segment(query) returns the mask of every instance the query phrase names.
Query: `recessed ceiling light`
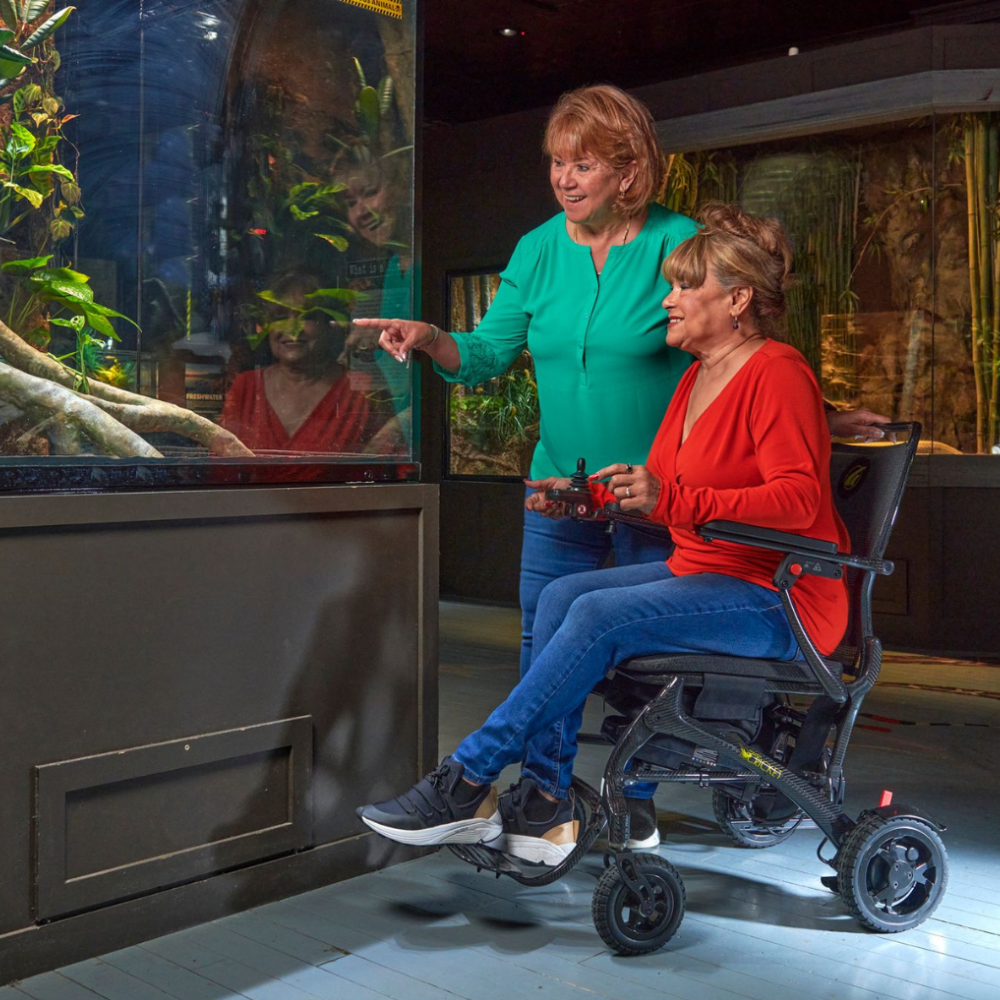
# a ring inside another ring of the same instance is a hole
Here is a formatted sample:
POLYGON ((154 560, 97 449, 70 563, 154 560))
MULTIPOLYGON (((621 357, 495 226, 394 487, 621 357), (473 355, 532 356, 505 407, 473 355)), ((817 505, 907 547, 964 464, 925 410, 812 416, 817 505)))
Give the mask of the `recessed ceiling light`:
POLYGON ((525 35, 525 32, 515 28, 509 27, 504 27, 497 29, 497 33, 503 37, 511 38, 525 35))

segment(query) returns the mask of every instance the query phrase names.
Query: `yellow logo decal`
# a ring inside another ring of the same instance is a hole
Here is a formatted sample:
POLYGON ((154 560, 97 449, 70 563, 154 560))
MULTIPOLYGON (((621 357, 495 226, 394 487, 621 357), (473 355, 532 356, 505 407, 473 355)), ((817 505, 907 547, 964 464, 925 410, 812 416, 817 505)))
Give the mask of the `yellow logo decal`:
POLYGON ((781 776, 781 769, 751 749, 744 747, 740 747, 740 751, 742 758, 752 766, 763 772, 771 777, 778 778, 781 776))
POLYGON ((866 471, 864 467, 860 466, 852 470, 845 478, 843 484, 845 489, 851 490, 856 487, 866 471))
POLYGON ((340 0, 343 2, 398 19, 402 19, 403 15, 403 11, 402 0, 340 0))

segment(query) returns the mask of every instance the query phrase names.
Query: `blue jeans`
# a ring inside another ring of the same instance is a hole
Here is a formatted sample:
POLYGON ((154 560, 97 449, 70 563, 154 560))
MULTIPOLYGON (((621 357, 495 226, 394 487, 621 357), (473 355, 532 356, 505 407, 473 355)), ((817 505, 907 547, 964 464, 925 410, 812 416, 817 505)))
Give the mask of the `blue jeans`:
MULTIPOLYGON (((606 565, 613 554, 615 566, 622 566, 664 561, 672 549, 672 542, 667 538, 661 538, 620 525, 614 534, 607 534, 607 522, 579 521, 568 518, 554 520, 525 509, 519 592, 522 615, 521 677, 525 675, 532 662, 533 627, 540 594, 551 581, 570 575, 598 569, 606 565)), ((535 491, 527 487, 526 496, 535 491)))
MULTIPOLYGON (((672 541, 619 524, 614 534, 608 534, 606 522, 578 521, 568 518, 554 520, 525 509, 520 581, 520 603, 522 614, 522 639, 519 676, 526 675, 533 661, 534 627, 537 606, 542 592, 552 581, 571 575, 599 569, 608 563, 612 555, 617 567, 664 562, 673 548, 672 541)), ((527 761, 558 759, 563 740, 561 718, 547 730, 540 733, 529 743, 527 761)), ((629 797, 651 797, 655 790, 655 784, 628 786, 629 797)), ((535 775, 535 768, 528 770, 547 790, 552 780, 535 775)), ((538 645, 544 645, 552 635, 550 629, 538 645)), ((526 496, 535 491, 527 487, 526 496)))
POLYGON ((545 589, 537 609, 534 660, 525 676, 481 728, 464 739, 452 756, 465 766, 467 778, 475 783, 493 783, 505 766, 524 760, 524 774, 535 779, 541 789, 561 799, 568 795, 584 703, 591 690, 615 665, 630 657, 666 652, 723 654, 791 660, 800 654, 775 591, 735 578, 716 574, 702 574, 674 577, 665 563, 652 563, 577 574, 557 580, 545 589), (559 746, 532 740, 561 721, 559 746))

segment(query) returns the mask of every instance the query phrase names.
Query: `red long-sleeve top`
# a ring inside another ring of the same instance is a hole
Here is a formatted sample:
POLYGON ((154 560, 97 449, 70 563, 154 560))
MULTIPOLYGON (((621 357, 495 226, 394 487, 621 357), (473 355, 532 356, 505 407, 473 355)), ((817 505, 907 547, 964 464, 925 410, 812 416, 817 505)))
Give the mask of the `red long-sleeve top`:
MULTIPOLYGON (((732 543, 706 541, 695 533, 694 527, 716 519, 736 521, 836 542, 842 551, 849 551, 850 539, 834 507, 829 472, 831 443, 819 387, 803 356, 791 346, 770 340, 755 352, 696 421, 683 445, 681 439, 691 389, 701 364, 693 364, 683 377, 663 419, 647 460, 648 467, 661 483, 661 491, 650 518, 669 526, 676 548, 667 562, 674 574, 715 573, 737 577, 774 590, 772 579, 782 554, 732 543)), ((791 594, 807 631, 820 653, 832 653, 847 627, 848 605, 846 582, 806 575, 798 580, 791 594)), ((614 498, 603 488, 603 501, 614 498)))

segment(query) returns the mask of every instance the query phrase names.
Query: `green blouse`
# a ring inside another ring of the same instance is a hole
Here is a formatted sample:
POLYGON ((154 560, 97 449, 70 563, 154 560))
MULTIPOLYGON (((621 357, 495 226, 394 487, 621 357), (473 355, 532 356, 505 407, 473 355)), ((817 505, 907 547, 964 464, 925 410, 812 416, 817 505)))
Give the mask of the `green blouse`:
POLYGON ((652 203, 645 226, 630 244, 612 247, 600 278, 595 274, 589 247, 577 244, 569 237, 562 212, 522 238, 504 272, 494 301, 474 333, 455 333, 462 366, 454 374, 434 366, 446 380, 475 386, 504 372, 527 345, 534 359, 541 412, 540 440, 533 455, 531 477, 570 476, 583 456, 590 472, 614 462, 643 463, 675 388, 693 358, 665 344, 667 326, 662 301, 671 288, 662 277, 659 266, 672 249, 698 231, 692 220, 652 203))

